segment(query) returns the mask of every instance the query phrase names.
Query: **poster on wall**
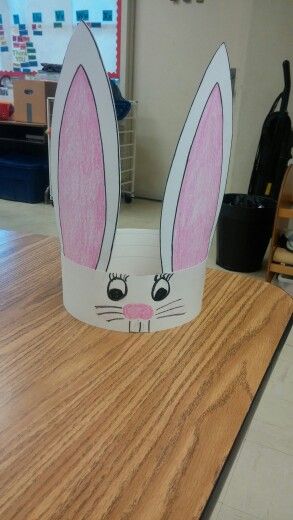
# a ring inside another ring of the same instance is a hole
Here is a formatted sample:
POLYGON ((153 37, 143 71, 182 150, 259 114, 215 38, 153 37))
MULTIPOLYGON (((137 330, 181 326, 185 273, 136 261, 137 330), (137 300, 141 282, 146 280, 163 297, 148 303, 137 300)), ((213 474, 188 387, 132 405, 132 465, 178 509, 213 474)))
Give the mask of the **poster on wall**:
POLYGON ((12 71, 16 74, 35 72, 42 68, 41 63, 62 64, 66 50, 74 29, 79 22, 83 21, 89 26, 98 45, 107 71, 112 78, 120 78, 120 34, 121 12, 121 0, 70 0, 51 0, 47 2, 41 2, 37 0, 0 0, 0 71, 12 71))

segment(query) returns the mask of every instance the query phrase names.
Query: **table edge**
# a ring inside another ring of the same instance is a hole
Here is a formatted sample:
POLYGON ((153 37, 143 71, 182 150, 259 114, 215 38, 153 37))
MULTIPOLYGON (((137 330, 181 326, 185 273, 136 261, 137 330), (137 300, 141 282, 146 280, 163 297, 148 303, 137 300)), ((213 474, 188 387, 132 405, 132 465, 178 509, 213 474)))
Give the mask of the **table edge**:
POLYGON ((277 346, 270 362, 265 372, 258 388, 251 402, 240 428, 228 453, 225 461, 214 484, 213 488, 209 496, 202 512, 200 516, 200 520, 208 520, 217 502, 225 482, 225 478, 228 474, 232 466, 236 459, 239 449, 253 418, 257 407, 264 392, 269 379, 288 336, 293 324, 293 311, 277 346))

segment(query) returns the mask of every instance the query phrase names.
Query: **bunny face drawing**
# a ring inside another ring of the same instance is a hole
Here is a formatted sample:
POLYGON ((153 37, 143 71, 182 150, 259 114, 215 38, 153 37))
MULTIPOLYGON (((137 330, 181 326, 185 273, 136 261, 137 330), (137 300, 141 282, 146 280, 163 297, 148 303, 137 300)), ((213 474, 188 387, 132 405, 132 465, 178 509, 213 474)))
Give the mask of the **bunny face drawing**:
POLYGON ((171 292, 171 287, 170 280, 174 274, 160 274, 154 276, 152 286, 150 290, 151 301, 147 300, 149 303, 127 303, 129 275, 110 273, 107 288, 107 294, 109 301, 110 299, 112 304, 96 305, 97 315, 104 316, 107 322, 127 320, 129 332, 134 331, 140 332, 147 330, 149 332, 151 328, 151 321, 155 319, 162 319, 184 315, 184 304, 182 304, 182 298, 170 299, 166 304, 166 300, 171 292))
MULTIPOLYGON (((200 263, 197 267, 172 273, 144 274, 125 274, 125 269, 121 272, 116 269, 118 263, 123 266, 123 256, 121 261, 122 250, 116 247, 113 253, 115 255, 108 271, 93 270, 85 267, 81 269, 79 265, 62 255, 63 298, 66 309, 74 316, 87 323, 103 328, 126 332, 152 332, 170 328, 183 324, 192 319, 200 312, 203 289, 205 277, 205 262, 200 263)), ((138 246, 133 245, 138 239, 127 230, 121 230, 124 243, 131 240, 133 249, 135 252, 138 246)), ((146 233, 139 234, 139 238, 148 241, 151 230, 145 230, 146 233)), ((159 237, 153 235, 154 241, 159 237)), ((126 257, 129 264, 132 260, 126 257)), ((150 255, 153 250, 150 246, 150 255)), ((122 237, 118 236, 118 241, 122 237)))
POLYGON ((160 230, 138 229, 116 229, 120 200, 120 150, 115 109, 110 85, 95 41, 86 25, 81 22, 73 34, 65 58, 55 98, 52 127, 51 162, 53 196, 62 249, 61 255, 64 305, 71 314, 82 321, 100 327, 127 332, 152 332, 181 325, 193 319, 201 310, 207 256, 224 193, 229 162, 232 133, 232 98, 229 65, 225 45, 220 47, 208 67, 190 109, 174 155, 166 187, 162 211, 160 230))
POLYGON ((153 284, 145 288, 146 294, 144 298, 144 303, 128 303, 133 300, 127 298, 132 281, 129 275, 110 273, 107 288, 107 293, 108 299, 112 302, 101 305, 96 305, 97 316, 103 316, 107 323, 121 321, 127 322, 129 332, 150 332, 152 323, 156 320, 169 320, 173 318, 185 315, 185 307, 183 298, 173 298, 172 293, 172 280, 173 274, 163 273, 148 279, 153 284))

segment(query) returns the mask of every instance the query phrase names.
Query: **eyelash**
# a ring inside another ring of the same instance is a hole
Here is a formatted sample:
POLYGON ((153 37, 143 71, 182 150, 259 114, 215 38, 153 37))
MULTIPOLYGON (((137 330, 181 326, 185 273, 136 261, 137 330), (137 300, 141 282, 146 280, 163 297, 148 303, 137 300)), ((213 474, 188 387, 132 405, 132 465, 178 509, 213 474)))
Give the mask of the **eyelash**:
POLYGON ((155 275, 154 280, 156 282, 162 279, 166 280, 168 283, 169 281, 173 275, 173 273, 169 274, 171 273, 161 273, 163 274, 155 275))
POLYGON ((127 279, 128 279, 129 275, 126 275, 114 273, 110 273, 109 276, 110 281, 120 279, 126 283, 127 279))

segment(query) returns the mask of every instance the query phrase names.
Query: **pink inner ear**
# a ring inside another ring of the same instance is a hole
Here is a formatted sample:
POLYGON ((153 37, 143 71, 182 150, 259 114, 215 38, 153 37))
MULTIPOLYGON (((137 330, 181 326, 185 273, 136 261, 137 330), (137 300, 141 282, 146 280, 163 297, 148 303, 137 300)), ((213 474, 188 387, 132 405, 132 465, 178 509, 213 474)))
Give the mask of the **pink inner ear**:
POLYGON ((190 150, 178 201, 173 234, 173 271, 191 267, 203 261, 207 257, 209 242, 217 208, 221 181, 223 138, 223 116, 220 90, 217 83, 211 93, 202 115, 190 150))
POLYGON ((106 201, 105 196, 105 177, 101 136, 98 116, 94 98, 88 78, 83 68, 79 66, 70 87, 65 105, 60 132, 59 145, 59 170, 58 174, 59 192, 59 210, 64 256, 79 264, 91 268, 96 268, 100 254, 105 226, 106 201))

